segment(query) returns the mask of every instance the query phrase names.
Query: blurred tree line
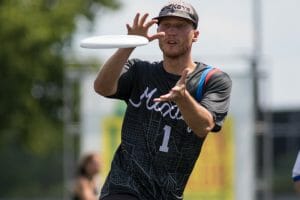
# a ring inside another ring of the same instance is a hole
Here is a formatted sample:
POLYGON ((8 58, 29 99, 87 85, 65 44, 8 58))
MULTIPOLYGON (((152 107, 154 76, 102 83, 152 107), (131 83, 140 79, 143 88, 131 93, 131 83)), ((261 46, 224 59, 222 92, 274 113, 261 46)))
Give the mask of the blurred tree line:
POLYGON ((90 22, 94 21, 96 13, 104 9, 116 9, 120 7, 119 0, 18 0, 0 0, 0 63, 1 67, 0 80, 1 90, 0 107, 0 172, 0 198, 30 197, 54 197, 61 198, 63 191, 63 79, 64 69, 68 64, 64 56, 64 50, 69 47, 76 28, 76 19, 81 16, 90 22))

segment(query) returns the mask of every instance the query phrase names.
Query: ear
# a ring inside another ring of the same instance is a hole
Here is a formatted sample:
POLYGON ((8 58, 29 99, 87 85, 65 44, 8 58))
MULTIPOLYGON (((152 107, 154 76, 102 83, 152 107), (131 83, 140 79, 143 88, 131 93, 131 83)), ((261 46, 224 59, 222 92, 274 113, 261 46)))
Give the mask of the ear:
POLYGON ((195 30, 194 32, 194 36, 192 40, 194 42, 196 42, 200 34, 199 30, 195 30))

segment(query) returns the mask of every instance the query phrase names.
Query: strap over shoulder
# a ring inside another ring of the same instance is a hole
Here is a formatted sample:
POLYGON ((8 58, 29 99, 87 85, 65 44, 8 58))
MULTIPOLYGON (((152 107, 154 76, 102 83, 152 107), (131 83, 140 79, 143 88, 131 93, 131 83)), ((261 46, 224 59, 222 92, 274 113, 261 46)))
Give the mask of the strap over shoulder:
POLYGON ((205 85, 206 85, 208 81, 215 72, 220 71, 220 69, 212 67, 213 66, 207 66, 202 73, 199 80, 198 86, 196 92, 196 99, 199 103, 202 98, 203 93, 205 85))

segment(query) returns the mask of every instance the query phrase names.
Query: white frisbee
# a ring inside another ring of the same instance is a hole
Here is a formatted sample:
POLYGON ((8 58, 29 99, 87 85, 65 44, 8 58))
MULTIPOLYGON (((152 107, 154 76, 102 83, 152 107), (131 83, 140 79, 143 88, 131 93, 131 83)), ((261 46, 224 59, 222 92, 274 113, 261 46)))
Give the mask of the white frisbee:
POLYGON ((102 36, 97 36, 91 37, 84 39, 80 42, 80 46, 83 48, 95 49, 99 49, 118 48, 127 48, 140 46, 145 45, 149 43, 149 40, 145 37, 137 35, 100 35, 102 36))

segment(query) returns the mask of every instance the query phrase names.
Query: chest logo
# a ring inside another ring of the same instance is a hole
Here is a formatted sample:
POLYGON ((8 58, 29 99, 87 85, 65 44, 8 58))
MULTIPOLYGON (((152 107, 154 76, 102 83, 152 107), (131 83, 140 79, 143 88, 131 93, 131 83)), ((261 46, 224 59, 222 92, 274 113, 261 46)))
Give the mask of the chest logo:
POLYGON ((167 116, 170 117, 171 119, 182 120, 183 120, 183 118, 181 114, 177 105, 170 102, 155 102, 153 101, 155 93, 157 92, 157 88, 155 88, 152 90, 151 90, 147 87, 142 94, 141 94, 139 99, 137 100, 135 100, 129 99, 129 101, 132 106, 137 108, 141 106, 143 101, 145 102, 145 105, 148 110, 153 110, 157 112, 160 112, 164 118, 165 117, 167 116))

